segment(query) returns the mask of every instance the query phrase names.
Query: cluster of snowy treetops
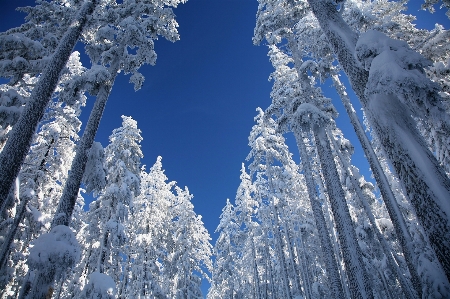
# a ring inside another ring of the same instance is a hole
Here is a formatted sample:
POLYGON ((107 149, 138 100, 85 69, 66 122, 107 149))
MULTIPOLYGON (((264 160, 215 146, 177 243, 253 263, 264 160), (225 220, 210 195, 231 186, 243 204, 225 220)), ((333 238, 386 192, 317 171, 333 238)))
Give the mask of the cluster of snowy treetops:
POLYGON ((414 16, 404 14, 406 1, 260 0, 253 40, 255 44, 266 43, 269 49, 268 55, 275 70, 269 77, 273 81, 272 104, 264 111, 260 108, 248 140, 251 150, 241 171, 241 181, 234 205, 227 201, 217 230, 220 234, 213 250, 215 257, 209 298, 450 298, 450 166, 449 162, 450 130, 449 106, 450 94, 450 32, 437 24, 433 30, 419 30, 412 23, 414 16), (331 100, 323 95, 320 85, 332 83, 347 112, 370 165, 377 187, 367 181, 351 163, 353 147, 336 126, 337 113, 331 100), (295 164, 282 136, 292 132, 298 147, 301 163, 295 164), (364 112, 365 129, 358 118, 345 88, 351 88, 359 100, 364 112), (344 75, 349 83, 347 87, 341 80, 344 75))
POLYGON ((9 83, 0 86, 1 185, 0 260, 0 298, 202 298, 200 287, 202 279, 212 269, 210 237, 201 219, 194 211, 189 190, 179 188, 164 175, 160 156, 148 172, 141 164, 140 131, 132 118, 123 116, 122 126, 111 133, 109 145, 104 148, 94 138, 115 78, 121 72, 131 74, 130 81, 138 91, 144 79, 138 70, 143 64, 155 64, 154 40, 161 36, 173 42, 179 39, 173 8, 184 1, 152 1, 126 0, 119 4, 114 1, 37 1, 37 6, 22 8, 28 15, 25 24, 0 34, 0 76, 9 79, 9 83), (78 136, 81 125, 79 116, 87 98, 86 93, 97 98, 82 136, 78 136), (92 63, 90 69, 81 65, 79 52, 71 52, 79 40, 85 43, 85 50, 92 63), (86 192, 93 192, 94 199, 86 213, 80 187, 82 182, 86 192))
MULTIPOLYGON (((164 175, 160 156, 148 172, 141 166, 140 131, 132 117, 123 117, 122 126, 112 132, 109 145, 104 148, 93 140, 116 76, 121 72, 128 74, 137 91, 145 80, 139 69, 143 64, 155 64, 154 40, 161 36, 172 42, 179 39, 173 8, 184 1, 170 0, 37 0, 37 6, 22 8, 28 15, 24 24, 0 34, 0 76, 10 81, 0 86, 0 292, 4 298, 201 298, 200 281, 212 273, 209 298, 450 298, 450 104, 450 32, 438 25, 431 31, 414 28, 412 16, 403 14, 406 2, 346 0, 259 0, 254 39, 254 44, 268 43, 270 60, 275 70, 270 77, 273 81, 272 104, 265 110, 259 109, 249 139, 251 150, 241 170, 241 179, 234 205, 227 200, 217 230, 219 236, 214 248, 199 216, 195 214, 188 189, 179 188, 164 175), (323 95, 320 86, 329 78, 346 109, 369 162, 376 184, 368 183, 351 162, 353 147, 335 124, 337 113, 330 99, 323 95), (86 101, 86 93, 96 98, 82 137, 77 136, 82 124, 78 118, 86 101), (365 112, 365 129, 356 115, 346 91, 350 86, 355 92, 365 112), (291 132, 295 137, 300 155, 300 165, 294 162, 282 135, 291 132), (92 64, 89 69, 82 65, 74 46, 82 41, 92 64), (93 192, 95 198, 86 213, 80 187, 82 182, 86 192, 93 192), (340 81, 340 76, 347 76, 349 87, 340 81)), ((423 7, 431 10, 436 1, 427 0, 423 7)))

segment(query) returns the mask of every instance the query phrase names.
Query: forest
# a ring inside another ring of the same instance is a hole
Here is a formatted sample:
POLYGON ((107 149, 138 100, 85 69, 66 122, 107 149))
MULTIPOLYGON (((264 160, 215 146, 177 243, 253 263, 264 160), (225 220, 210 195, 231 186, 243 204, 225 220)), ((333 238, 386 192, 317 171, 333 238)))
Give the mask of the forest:
MULTIPOLYGON (((136 92, 146 85, 144 67, 156 65, 156 45, 164 39, 172 43, 181 39, 175 14, 179 5, 190 5, 184 0, 38 0, 31 6, 18 8, 27 17, 19 26, 0 32, 0 298, 175 298, 179 299, 262 298, 311 299, 340 298, 450 298, 450 32, 438 23, 431 29, 417 29, 414 16, 405 13, 407 1, 367 0, 258 0, 253 36, 247 38, 255 45, 264 45, 273 71, 268 74, 271 86, 269 106, 257 108, 248 140, 249 150, 242 167, 234 200, 225 199, 216 231, 208 231, 200 214, 195 213, 192 193, 167 177, 160 156, 152 157, 154 165, 143 166, 142 133, 134 116, 122 116, 121 125, 110 132, 107 146, 95 140, 110 97, 122 75, 127 75, 136 92), (352 162, 355 148, 338 124, 338 100, 344 108, 370 169, 370 178, 352 162), (324 93, 329 84, 337 96, 332 98, 324 93), (297 149, 287 146, 287 136, 292 136, 297 149), (80 114, 88 106, 90 110, 84 124, 80 114), (354 107, 362 107, 362 119, 354 107), (213 245, 211 234, 218 235, 213 245)), ((449 1, 426 0, 420 5, 431 14, 439 5, 450 19, 449 1)))

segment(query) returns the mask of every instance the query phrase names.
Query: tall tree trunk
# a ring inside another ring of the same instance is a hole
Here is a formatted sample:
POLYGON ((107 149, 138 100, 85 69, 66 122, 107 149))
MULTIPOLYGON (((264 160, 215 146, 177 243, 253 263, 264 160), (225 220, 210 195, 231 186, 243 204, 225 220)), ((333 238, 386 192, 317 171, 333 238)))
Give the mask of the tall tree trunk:
POLYGON ((336 258, 333 252, 331 242, 322 209, 319 201, 317 195, 310 163, 310 158, 305 145, 300 129, 298 127, 294 132, 301 159, 301 163, 304 174, 309 199, 318 231, 327 273, 328 281, 330 283, 332 292, 334 298, 345 298, 344 292, 341 283, 336 258))
POLYGON ((300 230, 299 235, 300 240, 302 251, 301 249, 302 257, 302 270, 304 278, 305 289, 306 299, 311 299, 312 297, 312 287, 308 269, 308 260, 305 245, 303 240, 304 236, 303 236, 301 231, 300 230))
POLYGON ((100 89, 97 96, 82 137, 79 142, 76 148, 76 154, 72 162, 71 168, 64 188, 63 193, 52 222, 52 227, 59 225, 64 225, 68 226, 75 206, 82 178, 86 167, 88 150, 91 148, 96 134, 108 99, 117 74, 118 69, 117 65, 110 70, 111 77, 110 81, 104 84, 100 89))
POLYGON ((285 235, 287 246, 288 249, 290 262, 292 266, 292 269, 294 273, 294 278, 298 292, 298 294, 302 297, 304 297, 301 284, 300 281, 300 271, 299 271, 297 262, 295 260, 295 255, 293 241, 292 243, 293 238, 290 227, 288 221, 284 220, 285 232, 284 236, 285 235))
POLYGON ((383 146, 384 151, 389 158, 398 176, 402 178, 408 178, 408 182, 400 181, 412 205, 415 209, 416 214, 426 233, 432 247, 442 265, 448 280, 450 276, 450 224, 448 216, 450 216, 450 181, 442 168, 427 147, 408 112, 410 110, 398 98, 392 95, 374 95, 371 99, 369 105, 369 113, 373 118, 375 110, 378 115, 378 121, 372 124, 378 138, 383 146))
POLYGON ((314 124, 313 129, 316 147, 325 181, 337 230, 338 230, 342 252, 348 278, 351 295, 353 299, 360 298, 373 298, 373 294, 371 286, 369 282, 362 258, 362 254, 358 244, 353 224, 345 198, 344 192, 342 188, 327 135, 323 126, 314 124))
POLYGON ((278 212, 277 208, 274 204, 273 206, 274 210, 273 213, 275 225, 272 227, 275 238, 275 240, 277 247, 278 257, 280 261, 282 276, 284 294, 284 298, 291 299, 292 297, 287 270, 286 263, 285 255, 283 246, 283 242, 281 237, 280 226, 278 218, 278 212))
POLYGON ((345 271, 343 267, 343 261, 337 234, 331 214, 332 212, 325 195, 326 193, 326 189, 322 181, 321 177, 316 179, 319 183, 319 188, 321 193, 324 197, 324 207, 326 218, 327 224, 331 231, 331 238, 334 252, 338 262, 339 270, 341 277, 341 282, 343 286, 345 294, 347 299, 351 297, 349 288, 349 284, 347 280, 347 276, 345 275, 345 271))
POLYGON ((413 286, 420 299, 422 296, 422 287, 420 278, 417 271, 415 260, 416 260, 413 248, 412 247, 412 240, 404 218, 401 212, 396 199, 389 184, 388 180, 370 142, 366 135, 353 107, 345 91, 345 88, 339 79, 337 75, 332 75, 333 83, 338 93, 345 108, 366 156, 379 189, 384 201, 385 205, 394 227, 398 239, 409 271, 411 275, 413 286))
POLYGON ((296 244, 295 249, 298 260, 300 264, 301 270, 299 270, 303 284, 304 287, 305 299, 311 299, 312 295, 311 294, 311 287, 307 271, 306 259, 306 255, 304 245, 302 239, 302 233, 303 232, 299 231, 298 236, 295 243, 296 244))
MULTIPOLYGON (((345 22, 342 17, 331 2, 323 0, 307 0, 310 6, 328 40, 342 67, 347 75, 356 94, 359 98, 370 122, 381 143, 383 148, 395 169, 403 185, 430 242, 448 278, 450 278, 450 209, 448 202, 450 195, 450 181, 436 159, 428 149, 423 139, 418 133, 414 122, 406 106, 401 104, 395 95, 374 95, 369 98, 365 97, 365 88, 368 81, 368 72, 364 70, 356 60, 354 52, 358 36, 345 22)), ((412 283, 420 283, 419 280, 412 283)))
MULTIPOLYGON (((403 275, 400 270, 393 257, 393 253, 389 245, 381 233, 376 223, 375 218, 368 202, 362 191, 360 186, 358 182, 352 173, 350 165, 348 163, 342 155, 330 131, 329 132, 330 140, 332 141, 334 149, 341 162, 345 172, 351 178, 351 182, 353 186, 367 216, 374 232, 382 248, 383 252, 387 259, 387 263, 389 270, 397 276, 397 278, 406 297, 407 298, 422 298, 417 295, 421 294, 421 290, 411 290, 408 283, 403 275)), ((418 280, 419 278, 417 272, 414 272, 418 280)), ((413 285, 413 287, 417 287, 417 285, 413 285)), ((384 276, 381 278, 384 279, 384 276)))
MULTIPOLYGON (((385 290, 387 299, 393 299, 390 291, 389 286, 386 280, 384 273, 378 269, 377 269, 381 280, 385 290)), ((382 297, 380 296, 379 296, 380 298, 382 297)), ((410 298, 408 297, 407 297, 405 298, 410 298)))
POLYGON ((22 201, 17 208, 18 212, 16 215, 8 233, 1 246, 0 251, 0 270, 3 270, 3 267, 6 266, 6 260, 9 254, 10 248, 17 230, 20 223, 23 219, 26 209, 26 205, 31 199, 31 194, 26 194, 22 196, 22 201))
POLYGON ((106 260, 107 255, 106 250, 107 252, 108 243, 108 239, 109 233, 107 232, 106 231, 103 235, 103 236, 100 243, 100 252, 99 257, 97 262, 97 266, 96 270, 100 273, 105 273, 104 270, 104 264, 106 260))
POLYGON ((260 291, 260 285, 259 276, 257 268, 256 255, 254 242, 253 238, 253 234, 254 233, 250 232, 250 236, 252 257, 252 264, 254 280, 254 290, 255 296, 254 294, 255 299, 260 299, 261 296, 260 291))
POLYGON ((18 174, 31 145, 32 140, 38 124, 42 117, 59 80, 60 75, 66 64, 73 49, 79 38, 88 17, 93 11, 99 0, 86 0, 67 32, 61 40, 53 55, 32 92, 29 103, 25 106, 20 118, 14 126, 6 143, 0 155, 0 207, 3 207, 4 202, 18 174))

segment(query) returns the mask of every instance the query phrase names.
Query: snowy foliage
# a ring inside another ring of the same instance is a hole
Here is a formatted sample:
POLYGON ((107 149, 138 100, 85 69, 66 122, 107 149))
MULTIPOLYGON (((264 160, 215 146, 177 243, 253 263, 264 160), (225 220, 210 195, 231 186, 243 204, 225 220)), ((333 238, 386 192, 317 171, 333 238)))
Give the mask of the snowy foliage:
POLYGON ((107 275, 98 272, 94 272, 88 275, 89 282, 86 285, 84 289, 82 294, 83 298, 100 299, 111 299, 116 298, 116 286, 112 278, 107 275))
POLYGON ((103 148, 99 142, 95 142, 90 149, 88 155, 88 160, 86 164, 85 175, 84 173, 83 181, 85 184, 86 192, 89 193, 92 191, 98 192, 103 189, 106 185, 106 175, 105 170, 103 166, 104 162, 104 152, 103 148))
POLYGON ((39 269, 40 271, 47 272, 53 271, 60 272, 74 265, 78 260, 80 256, 80 250, 78 242, 75 237, 74 233, 66 226, 55 226, 49 233, 43 234, 33 242, 33 246, 30 251, 30 255, 27 261, 28 265, 33 269, 39 269))
MULTIPOLYGON (((435 10, 434 6, 441 2, 438 0, 425 0, 424 2, 426 3, 422 4, 422 9, 426 9, 433 13, 435 12, 435 10)), ((449 18, 450 20, 450 4, 448 0, 442 0, 442 2, 440 6, 443 7, 447 8, 447 10, 446 14, 449 18)))
POLYGON ((94 13, 95 20, 84 34, 83 39, 86 44, 86 52, 93 63, 110 67, 112 77, 118 71, 123 70, 125 74, 131 73, 130 82, 134 84, 135 90, 140 90, 144 81, 144 76, 138 71, 141 66, 147 64, 154 65, 157 57, 154 47, 154 40, 161 36, 170 41, 174 42, 179 39, 177 28, 178 26, 172 8, 186 1, 147 1, 127 0, 120 3, 102 5, 94 13))
MULTIPOLYGON (((202 298, 201 285, 203 278, 212 282, 207 298, 445 298, 450 296, 449 219, 450 128, 449 31, 437 24, 433 30, 419 30, 413 25, 414 17, 403 13, 406 2, 384 1, 259 0, 253 43, 261 44, 265 39, 269 45, 269 58, 275 69, 269 78, 273 81, 272 104, 265 110, 259 108, 249 138, 250 152, 242 169, 234 205, 227 200, 216 231, 220 234, 214 247, 200 215, 195 214, 191 193, 167 179, 159 156, 148 173, 142 165, 141 132, 133 118, 122 116, 122 126, 113 131, 107 148, 93 142, 103 111, 117 75, 122 72, 128 75, 136 91, 143 86, 145 77, 138 71, 143 65, 156 63, 155 40, 161 37, 173 42, 179 39, 173 8, 186 1, 126 0, 122 1, 38 0, 36 6, 20 9, 28 14, 25 24, 0 34, 0 76, 9 82, 0 86, 0 147, 1 181, 14 181, 14 186, 3 184, 0 191, 0 295, 4 298, 135 298, 202 298), (351 161, 354 147, 336 126, 337 112, 330 98, 324 96, 321 87, 329 77, 345 105, 372 169, 377 186, 365 180, 351 161), (346 74, 365 111, 367 127, 372 129, 371 143, 362 128, 340 76, 346 74), (77 137, 81 124, 78 118, 85 103, 85 92, 97 97, 83 137, 77 137), (79 52, 70 53, 80 36, 93 65, 88 70, 81 66, 79 52), (282 135, 293 132, 300 152, 300 164, 295 163, 282 135), (95 198, 86 213, 80 187, 81 180, 95 198)), ((436 0, 426 0, 423 7, 432 10, 436 0)), ((448 0, 441 3, 448 8, 448 0)))
POLYGON ((425 76, 423 69, 432 63, 423 57, 423 56, 409 48, 406 42, 391 39, 385 35, 376 31, 371 30, 361 35, 356 46, 356 55, 367 71, 369 71, 369 81, 366 90, 367 94, 392 92, 399 95, 400 99, 412 109, 415 115, 422 118, 431 116, 439 117, 439 114, 433 111, 437 109, 436 104, 439 99, 437 94, 439 87, 425 76))
POLYGON ((105 150, 105 168, 107 172, 107 184, 102 190, 98 199, 91 203, 90 208, 88 221, 90 222, 90 238, 96 238, 100 232, 100 243, 98 248, 94 249, 93 256, 98 256, 98 260, 97 264, 91 265, 90 274, 95 271, 109 275, 116 280, 120 275, 119 269, 121 248, 123 248, 128 241, 128 234, 125 224, 132 206, 135 195, 139 194, 139 183, 140 161, 142 154, 139 143, 142 139, 136 122, 130 117, 122 116, 122 127, 115 129, 110 137, 110 143, 105 150))

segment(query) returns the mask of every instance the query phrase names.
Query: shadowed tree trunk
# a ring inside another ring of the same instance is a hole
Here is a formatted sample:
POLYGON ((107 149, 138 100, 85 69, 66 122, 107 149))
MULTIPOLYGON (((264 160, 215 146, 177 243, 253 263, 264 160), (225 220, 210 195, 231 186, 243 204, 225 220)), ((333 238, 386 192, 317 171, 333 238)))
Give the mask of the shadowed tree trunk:
MULTIPOLYGON (((369 73, 361 67, 354 55, 358 36, 345 22, 342 17, 331 2, 322 0, 307 0, 342 67, 348 77, 354 91, 359 98, 368 118, 386 153, 401 181, 429 240, 448 278, 450 277, 450 209, 448 202, 450 195, 450 180, 433 155, 428 149, 417 130, 408 108, 400 102, 397 96, 393 94, 376 94, 367 99, 365 95, 365 88, 367 84, 369 73)), ((421 290, 420 280, 413 276, 413 282, 416 290, 421 290)))

